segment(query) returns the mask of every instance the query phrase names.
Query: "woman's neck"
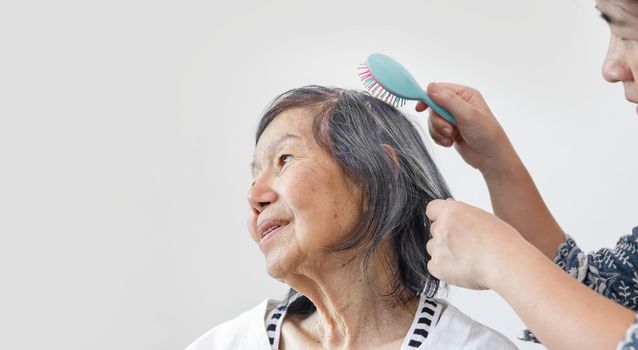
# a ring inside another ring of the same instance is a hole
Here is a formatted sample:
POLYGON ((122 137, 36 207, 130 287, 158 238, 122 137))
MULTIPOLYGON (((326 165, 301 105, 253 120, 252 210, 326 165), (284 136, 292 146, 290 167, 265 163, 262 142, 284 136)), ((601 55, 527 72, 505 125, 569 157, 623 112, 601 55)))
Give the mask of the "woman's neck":
POLYGON ((388 266, 386 259, 371 259, 371 263, 367 266, 367 274, 363 271, 359 261, 350 257, 332 255, 313 267, 305 266, 299 273, 284 282, 304 295, 316 306, 317 311, 305 319, 290 317, 294 327, 298 327, 299 335, 305 337, 324 348, 368 348, 372 345, 377 345, 404 339, 408 330, 418 304, 418 295, 407 298, 398 296, 392 292, 395 286, 394 275, 390 270, 381 266, 388 266))

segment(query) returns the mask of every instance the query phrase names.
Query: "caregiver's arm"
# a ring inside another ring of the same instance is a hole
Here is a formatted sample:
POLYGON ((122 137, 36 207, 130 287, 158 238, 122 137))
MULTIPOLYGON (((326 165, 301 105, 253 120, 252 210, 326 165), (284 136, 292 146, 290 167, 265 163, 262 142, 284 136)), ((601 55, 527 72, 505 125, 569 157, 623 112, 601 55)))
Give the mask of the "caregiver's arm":
POLYGON ((427 214, 432 222, 432 239, 428 242, 427 249, 432 258, 428 265, 429 272, 444 281, 463 287, 476 289, 492 288, 503 297, 536 336, 550 349, 615 349, 627 329, 634 322, 635 313, 601 296, 579 283, 561 270, 521 237, 512 227, 498 218, 482 210, 454 200, 436 200, 428 205, 427 214))
MULTIPOLYGON (((546 206, 530 175, 514 149, 503 129, 495 118, 479 92, 471 88, 459 85, 446 83, 438 83, 428 85, 428 93, 432 99, 454 115, 458 123, 454 127, 431 110, 429 124, 430 134, 437 144, 448 147, 453 145, 467 163, 480 171, 485 179, 489 191, 494 214, 510 224, 526 239, 552 260, 556 256, 557 248, 565 239, 564 233, 546 206)), ((425 110, 425 104, 419 103, 416 110, 425 110)))
POLYGON ((529 245, 520 249, 518 257, 501 266, 506 271, 498 272, 496 268, 491 274, 491 280, 487 284, 506 300, 538 339, 550 349, 615 349, 627 329, 634 321, 635 313, 600 295, 580 283, 543 256, 533 247, 529 245))

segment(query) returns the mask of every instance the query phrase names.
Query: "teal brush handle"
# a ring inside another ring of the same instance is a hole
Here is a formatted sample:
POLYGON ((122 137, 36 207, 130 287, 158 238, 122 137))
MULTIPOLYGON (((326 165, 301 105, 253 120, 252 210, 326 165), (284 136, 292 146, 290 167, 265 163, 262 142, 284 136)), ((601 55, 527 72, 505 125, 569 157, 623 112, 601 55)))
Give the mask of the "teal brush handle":
POLYGON ((453 125, 456 125, 456 120, 449 112, 439 105, 433 102, 427 93, 427 92, 421 89, 422 93, 422 97, 421 95, 418 99, 425 103, 431 108, 438 114, 453 125))

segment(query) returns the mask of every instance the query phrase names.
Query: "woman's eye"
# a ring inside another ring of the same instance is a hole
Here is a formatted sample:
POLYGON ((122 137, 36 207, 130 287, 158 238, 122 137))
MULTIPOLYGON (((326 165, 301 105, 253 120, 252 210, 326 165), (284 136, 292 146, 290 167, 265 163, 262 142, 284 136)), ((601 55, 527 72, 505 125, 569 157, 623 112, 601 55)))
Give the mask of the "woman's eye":
POLYGON ((282 166, 286 165, 291 159, 292 161, 292 155, 284 154, 279 157, 279 164, 282 166))
POLYGON ((628 44, 634 44, 638 42, 637 40, 633 39, 625 38, 623 37, 619 37, 620 41, 628 44))

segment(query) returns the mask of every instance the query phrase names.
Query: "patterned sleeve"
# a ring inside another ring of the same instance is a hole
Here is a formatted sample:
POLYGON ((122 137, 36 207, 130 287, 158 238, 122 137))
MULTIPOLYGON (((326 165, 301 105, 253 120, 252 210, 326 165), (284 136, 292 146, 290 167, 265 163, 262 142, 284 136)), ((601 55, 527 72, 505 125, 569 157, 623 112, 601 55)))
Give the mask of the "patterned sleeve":
POLYGON ((604 296, 634 311, 638 311, 638 227, 634 227, 631 234, 621 238, 614 249, 604 248, 586 255, 579 247, 571 237, 567 236, 566 241, 559 247, 557 256, 554 261, 557 265, 582 283, 604 296))
POLYGON ((625 336, 621 342, 617 345, 617 350, 638 350, 638 313, 634 322, 627 330, 625 336))

